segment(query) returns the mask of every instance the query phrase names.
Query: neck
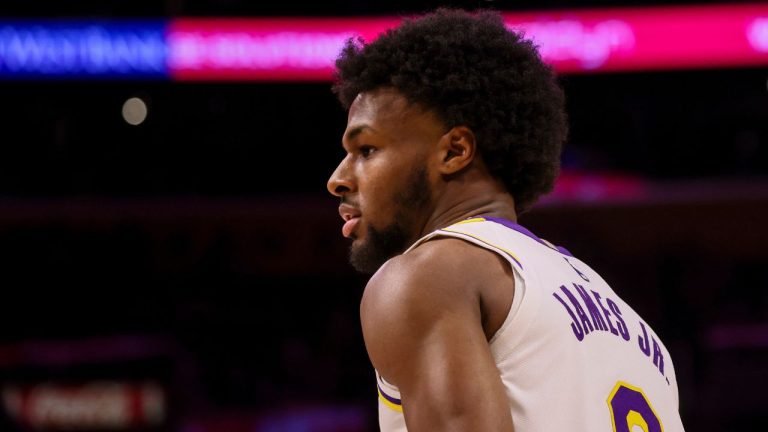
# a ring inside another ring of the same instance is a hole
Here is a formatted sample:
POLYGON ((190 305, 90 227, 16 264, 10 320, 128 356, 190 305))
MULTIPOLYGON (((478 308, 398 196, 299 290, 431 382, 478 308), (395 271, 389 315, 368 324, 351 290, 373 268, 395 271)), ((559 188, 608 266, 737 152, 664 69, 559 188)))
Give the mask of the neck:
POLYGON ((435 198, 434 209, 423 225, 419 234, 419 238, 433 231, 450 225, 467 218, 483 216, 504 218, 516 222, 517 216, 513 197, 508 193, 500 181, 486 177, 479 179, 466 179, 467 181, 455 181, 446 183, 445 186, 435 198))

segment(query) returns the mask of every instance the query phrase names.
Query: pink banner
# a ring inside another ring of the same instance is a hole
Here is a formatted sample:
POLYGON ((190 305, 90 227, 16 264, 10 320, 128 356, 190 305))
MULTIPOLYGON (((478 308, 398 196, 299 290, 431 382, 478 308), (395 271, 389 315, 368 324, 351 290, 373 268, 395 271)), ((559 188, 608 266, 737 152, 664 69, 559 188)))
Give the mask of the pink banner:
POLYGON ((334 62, 346 40, 359 37, 369 41, 387 29, 397 25, 399 20, 388 18, 378 19, 362 18, 348 19, 320 18, 281 18, 277 19, 180 19, 172 21, 168 34, 169 69, 172 78, 180 80, 267 80, 296 81, 329 80, 332 76, 334 62))
MULTIPOLYGON (((543 58, 561 73, 571 73, 755 66, 768 64, 768 4, 730 5, 638 8, 518 13, 504 13, 505 22, 510 29, 522 31, 540 47, 543 58)), ((352 37, 370 41, 382 32, 397 25, 400 18, 281 18, 277 19, 179 19, 172 22, 168 31, 169 55, 169 68, 174 79, 183 80, 309 81, 328 80, 332 78, 334 61, 345 41, 352 37)))
POLYGON ((618 9, 572 12, 508 14, 504 18, 510 28, 523 31, 539 45, 543 58, 561 72, 620 71, 745 66, 768 64, 768 4, 744 5, 618 9))

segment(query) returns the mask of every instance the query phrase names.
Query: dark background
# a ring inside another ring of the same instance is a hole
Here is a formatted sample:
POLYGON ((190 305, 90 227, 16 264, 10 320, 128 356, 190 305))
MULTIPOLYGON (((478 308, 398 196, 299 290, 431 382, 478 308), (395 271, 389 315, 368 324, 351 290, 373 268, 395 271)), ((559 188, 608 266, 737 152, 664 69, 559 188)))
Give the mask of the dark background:
MULTIPOLYGON (((169 395, 169 419, 162 430, 245 430, 271 416, 299 416, 317 412, 356 413, 369 428, 375 427, 376 390, 359 331, 358 302, 366 280, 348 267, 335 201, 325 190, 325 182, 341 156, 340 138, 347 118, 325 82, 298 84, 40 81, 0 83, 0 274, 3 280, 0 307, 0 385, 97 380, 154 380, 162 383, 169 395), (131 127, 121 117, 122 102, 138 95, 150 104, 147 122, 131 127)), ((572 133, 562 161, 567 172, 623 175, 643 181, 650 192, 637 199, 550 199, 521 218, 521 223, 588 262, 656 329, 673 355, 680 388, 682 417, 688 431, 727 431, 764 426, 768 420, 768 290, 768 69, 754 68, 563 76, 572 133)), ((2 2, 2 17, 104 17, 342 15, 413 14, 440 5, 509 10, 661 4, 637 0, 488 2, 366 1, 272 2, 237 0, 99 1, 59 2, 35 0, 2 2)), ((322 430, 277 421, 274 430, 322 430)), ((21 428, 7 417, 3 429, 21 428)))

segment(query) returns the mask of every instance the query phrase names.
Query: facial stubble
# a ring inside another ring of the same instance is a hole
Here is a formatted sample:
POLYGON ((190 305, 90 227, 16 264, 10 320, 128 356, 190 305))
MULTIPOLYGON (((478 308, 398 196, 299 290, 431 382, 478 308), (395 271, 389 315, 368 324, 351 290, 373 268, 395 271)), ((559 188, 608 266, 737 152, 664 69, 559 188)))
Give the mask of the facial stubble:
POLYGON ((412 170, 404 188, 393 196, 392 204, 396 209, 394 219, 391 224, 383 228, 375 228, 369 224, 365 239, 358 244, 353 244, 350 250, 350 262, 357 271, 366 274, 373 274, 389 259, 403 252, 414 240, 414 224, 419 214, 428 207, 430 200, 430 188, 427 176, 426 168, 422 166, 412 170))

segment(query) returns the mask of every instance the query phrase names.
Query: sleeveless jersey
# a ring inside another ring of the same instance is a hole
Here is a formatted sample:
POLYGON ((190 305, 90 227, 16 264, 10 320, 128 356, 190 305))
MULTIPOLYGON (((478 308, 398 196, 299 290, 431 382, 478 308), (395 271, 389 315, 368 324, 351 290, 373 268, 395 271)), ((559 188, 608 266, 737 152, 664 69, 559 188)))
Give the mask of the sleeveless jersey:
MULTIPOLYGON (((604 280, 588 266, 565 250, 540 239, 521 226, 503 219, 486 217, 469 219, 436 231, 417 241, 406 253, 423 242, 436 237, 455 237, 495 252, 510 263, 515 277, 514 298, 506 320, 488 343, 505 388, 515 432, 579 431, 584 432, 616 431, 621 432, 673 432, 684 431, 678 412, 678 392, 675 373, 669 352, 648 324, 614 292, 604 280)), ((376 372, 379 397, 379 422, 382 432, 406 432, 399 391, 376 372)))

